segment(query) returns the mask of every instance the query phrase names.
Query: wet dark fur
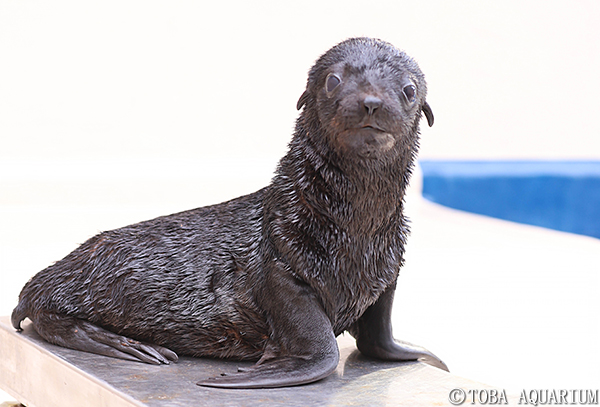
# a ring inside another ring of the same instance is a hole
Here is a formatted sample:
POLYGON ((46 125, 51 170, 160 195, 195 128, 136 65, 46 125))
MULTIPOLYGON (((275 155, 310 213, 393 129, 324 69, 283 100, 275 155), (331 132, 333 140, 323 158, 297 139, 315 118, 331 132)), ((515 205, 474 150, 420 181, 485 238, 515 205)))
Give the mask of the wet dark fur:
MULTIPOLYGON (((274 311, 285 305, 295 309, 293 299, 278 298, 276 284, 284 284, 315 303, 326 315, 335 336, 348 329, 355 337, 368 337, 358 320, 388 289, 392 298, 404 251, 408 228, 403 212, 403 199, 418 146, 419 121, 423 110, 432 123, 433 117, 425 101, 426 89, 424 78, 414 61, 387 43, 365 38, 345 41, 323 55, 310 71, 307 88, 297 104, 302 110, 287 154, 282 159, 271 184, 258 192, 227 202, 159 218, 99 234, 56 263, 34 276, 24 287, 12 318, 15 328, 28 316, 42 337, 53 343, 69 346, 61 337, 68 324, 55 324, 56 316, 71 316, 128 337, 164 346, 184 355, 261 360, 300 353, 294 339, 306 333, 294 331, 296 316, 284 317, 274 311), (361 101, 365 94, 374 94, 383 101, 374 115, 367 115, 361 101), (344 80, 334 93, 324 89, 327 74, 336 71, 344 80), (408 83, 416 85, 416 102, 408 104, 401 90, 408 83), (383 136, 365 124, 370 124, 392 136, 383 136)), ((297 318, 312 319, 297 308, 297 318)))
POLYGON ((258 359, 262 354, 269 332, 264 317, 252 298, 252 283, 247 276, 259 268, 263 203, 264 189, 254 194, 221 204, 163 217, 103 233, 90 239, 66 257, 36 275, 22 290, 19 306, 13 312, 15 324, 25 316, 29 316, 42 337, 52 343, 52 327, 39 320, 51 313, 68 314, 129 337, 163 345, 183 355, 249 359, 258 359))

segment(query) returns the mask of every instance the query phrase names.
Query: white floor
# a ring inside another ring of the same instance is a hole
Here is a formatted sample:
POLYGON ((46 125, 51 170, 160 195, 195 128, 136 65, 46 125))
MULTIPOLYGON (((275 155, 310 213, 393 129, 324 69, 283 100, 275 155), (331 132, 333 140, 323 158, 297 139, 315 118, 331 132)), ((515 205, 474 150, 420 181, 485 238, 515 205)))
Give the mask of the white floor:
POLYGON ((597 388, 600 381, 600 325, 597 320, 600 307, 600 240, 463 213, 423 201, 414 215, 413 233, 408 245, 406 266, 401 275, 395 306, 395 334, 428 346, 444 357, 452 372, 465 377, 514 390, 519 394, 523 388, 564 389, 597 388))
MULTIPOLYGON (((407 248, 406 265, 401 273, 395 301, 394 325, 396 337, 425 346, 443 358, 453 373, 474 380, 506 388, 515 392, 531 388, 567 389, 596 388, 600 380, 600 333, 597 314, 599 307, 600 240, 511 223, 448 209, 423 200, 418 193, 419 184, 416 180, 407 202, 413 231, 407 248)), ((14 196, 27 196, 27 204, 0 204, 0 272, 2 283, 0 314, 8 316, 14 306, 21 287, 35 273, 65 255, 86 239, 99 231, 114 228, 145 219, 219 201, 255 190, 268 182, 273 165, 263 164, 241 178, 239 168, 250 164, 239 162, 205 164, 216 167, 214 171, 198 171, 203 177, 186 176, 174 184, 170 182, 185 164, 169 163, 165 176, 152 179, 107 177, 85 182, 75 176, 59 178, 52 185, 65 193, 48 195, 36 186, 45 182, 34 182, 41 175, 22 175, 21 183, 4 181, 0 187, 14 196), (69 205, 72 196, 69 191, 80 191, 79 205, 69 205), (105 195, 102 185, 127 193, 105 195)), ((49 170, 49 176, 58 175, 57 169, 49 170)), ((117 165, 114 174, 122 172, 117 165)))

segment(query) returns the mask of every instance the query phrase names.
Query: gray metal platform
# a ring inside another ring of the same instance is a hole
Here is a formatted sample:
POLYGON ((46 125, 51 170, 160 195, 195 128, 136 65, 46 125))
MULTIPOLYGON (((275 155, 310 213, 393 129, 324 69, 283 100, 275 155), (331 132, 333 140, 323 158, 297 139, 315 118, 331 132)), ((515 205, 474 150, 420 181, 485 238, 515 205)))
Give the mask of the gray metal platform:
POLYGON ((399 363, 375 361, 362 356, 357 350, 351 337, 345 335, 337 339, 342 354, 337 370, 329 377, 316 383, 283 389, 228 390, 199 387, 195 384, 198 380, 224 372, 235 372, 237 367, 250 364, 218 360, 183 357, 176 364, 157 366, 120 360, 58 347, 47 343, 39 337, 28 320, 24 324, 23 332, 17 332, 12 328, 8 317, 0 317, 0 387, 29 407, 54 406, 206 406, 351 406, 450 405, 448 399, 449 391, 457 387, 482 389, 490 387, 461 378, 419 362, 399 363))

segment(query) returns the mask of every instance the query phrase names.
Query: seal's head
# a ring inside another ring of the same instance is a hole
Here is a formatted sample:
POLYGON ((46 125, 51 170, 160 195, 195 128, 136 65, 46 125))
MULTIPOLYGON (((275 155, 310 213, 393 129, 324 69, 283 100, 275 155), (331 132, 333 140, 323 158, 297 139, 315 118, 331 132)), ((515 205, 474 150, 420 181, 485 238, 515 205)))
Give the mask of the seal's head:
POLYGON ((418 144, 418 127, 421 113, 425 114, 429 125, 433 125, 433 114, 426 100, 427 87, 423 74, 414 60, 387 42, 369 38, 353 38, 338 44, 320 57, 310 71, 306 90, 298 101, 298 110, 305 106, 306 119, 310 122, 318 121, 329 147, 341 155, 361 159, 382 159, 411 152, 418 144))

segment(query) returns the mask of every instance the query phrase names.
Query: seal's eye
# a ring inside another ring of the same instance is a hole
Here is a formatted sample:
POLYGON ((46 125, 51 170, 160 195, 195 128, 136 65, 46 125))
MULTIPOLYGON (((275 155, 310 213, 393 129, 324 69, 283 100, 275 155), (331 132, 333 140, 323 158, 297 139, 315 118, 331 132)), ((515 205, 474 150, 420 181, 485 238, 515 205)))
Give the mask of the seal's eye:
POLYGON ((327 92, 331 92, 341 83, 341 79, 335 74, 331 73, 327 76, 326 81, 326 85, 325 87, 327 92))
POLYGON ((404 95, 409 103, 413 103, 415 101, 416 97, 416 89, 414 85, 408 85, 403 88, 403 91, 404 95))

